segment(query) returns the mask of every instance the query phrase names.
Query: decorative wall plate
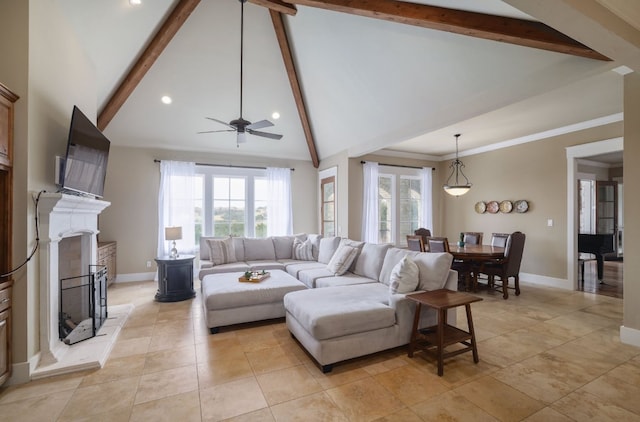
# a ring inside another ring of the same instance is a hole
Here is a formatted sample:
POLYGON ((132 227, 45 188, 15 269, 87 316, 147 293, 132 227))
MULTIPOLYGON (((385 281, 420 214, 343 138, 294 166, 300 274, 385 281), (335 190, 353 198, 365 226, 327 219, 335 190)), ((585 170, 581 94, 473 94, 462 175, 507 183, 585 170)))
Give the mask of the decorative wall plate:
POLYGON ((511 212, 513 208, 513 204, 512 202, 508 200, 503 200, 505 201, 500 202, 499 207, 500 212, 505 213, 509 213, 511 212))
POLYGON ((481 201, 480 201, 475 204, 475 211, 480 214, 485 213, 486 209, 486 205, 485 202, 481 201))
POLYGON ((515 201, 514 207, 515 205, 515 211, 519 213, 524 213, 528 211, 529 205, 527 201, 525 200, 517 200, 519 201, 515 201))
POLYGON ((499 203, 496 201, 491 201, 486 204, 486 211, 493 214, 497 213, 499 210, 499 203))

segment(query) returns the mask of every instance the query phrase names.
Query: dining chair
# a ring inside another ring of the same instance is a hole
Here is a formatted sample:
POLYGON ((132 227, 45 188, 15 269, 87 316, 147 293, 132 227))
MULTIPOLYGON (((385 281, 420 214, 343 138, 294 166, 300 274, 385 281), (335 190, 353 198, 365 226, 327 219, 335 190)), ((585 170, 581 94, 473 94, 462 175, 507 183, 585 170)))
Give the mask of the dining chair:
POLYGON ((427 252, 449 252, 449 245, 447 237, 427 237, 427 240, 425 246, 427 252))
POLYGON ((426 252, 425 251, 425 245, 423 236, 417 235, 407 235, 406 237, 408 249, 414 251, 426 252))
POLYGON ((414 231, 414 235, 419 235, 429 237, 431 236, 431 233, 429 229, 423 228, 419 228, 414 231))
POLYGON ((509 278, 514 278, 514 287, 516 296, 520 295, 519 277, 519 273, 526 236, 521 231, 517 231, 508 236, 505 248, 504 258, 493 262, 489 262, 484 264, 480 267, 479 272, 488 275, 488 286, 503 293, 503 299, 508 299, 509 278), (499 286, 495 286, 496 276, 502 284, 499 286))
POLYGON ((481 245, 482 243, 483 233, 481 232, 463 232, 463 239, 465 243, 465 244, 474 245, 481 245))
POLYGON ((509 235, 508 233, 492 233, 491 244, 491 246, 501 247, 505 247, 508 239, 509 235))

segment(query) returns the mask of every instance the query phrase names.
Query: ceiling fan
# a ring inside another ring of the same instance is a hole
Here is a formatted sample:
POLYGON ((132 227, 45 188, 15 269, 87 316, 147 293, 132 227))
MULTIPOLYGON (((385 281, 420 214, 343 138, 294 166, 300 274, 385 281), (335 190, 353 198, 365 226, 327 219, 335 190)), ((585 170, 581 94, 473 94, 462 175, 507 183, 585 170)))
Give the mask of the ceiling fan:
POLYGON ((229 129, 207 131, 197 132, 200 134, 206 133, 227 132, 237 132, 237 137, 236 139, 238 147, 240 143, 246 142, 247 133, 253 135, 277 140, 281 139, 283 135, 276 134, 255 130, 267 127, 274 126, 274 124, 268 120, 262 120, 252 123, 242 117, 243 103, 243 38, 244 4, 247 0, 239 0, 241 4, 241 15, 240 60, 240 117, 229 122, 228 123, 218 119, 210 117, 205 118, 222 124, 228 127, 229 129))

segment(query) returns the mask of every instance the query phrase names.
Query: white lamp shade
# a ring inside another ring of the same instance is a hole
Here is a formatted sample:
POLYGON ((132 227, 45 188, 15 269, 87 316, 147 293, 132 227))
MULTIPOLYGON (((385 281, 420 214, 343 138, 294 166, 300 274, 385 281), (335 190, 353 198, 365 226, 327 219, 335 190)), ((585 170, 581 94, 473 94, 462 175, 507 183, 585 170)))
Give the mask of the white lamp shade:
POLYGON ((237 143, 246 143, 247 137, 246 132, 238 132, 237 135, 237 143))
POLYGON ((165 230, 165 239, 168 240, 178 240, 182 239, 182 227, 166 227, 165 230))
POLYGON ((444 188, 445 192, 453 196, 460 196, 465 194, 471 189, 471 185, 461 185, 455 186, 445 185, 444 188))

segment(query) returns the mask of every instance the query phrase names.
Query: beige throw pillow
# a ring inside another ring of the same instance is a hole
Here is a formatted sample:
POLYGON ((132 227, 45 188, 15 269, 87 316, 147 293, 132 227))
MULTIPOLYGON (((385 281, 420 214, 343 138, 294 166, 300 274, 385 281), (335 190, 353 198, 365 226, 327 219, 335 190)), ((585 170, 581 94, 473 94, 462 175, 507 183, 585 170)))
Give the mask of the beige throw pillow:
POLYGON ((302 241, 296 237, 293 244, 293 259, 299 260, 310 261, 314 260, 313 255, 313 243, 309 240, 302 241))
POLYGON ((358 249, 351 246, 345 245, 341 245, 336 251, 327 265, 327 270, 337 275, 343 275, 349 268, 358 254, 358 249))
POLYGON ((218 265, 237 262, 233 240, 231 237, 224 239, 207 239, 207 243, 209 247, 209 258, 214 265, 218 265))
POLYGON ((389 289, 391 294, 400 293, 408 293, 416 290, 419 280, 419 270, 417 265, 409 256, 405 256, 402 260, 395 265, 390 275, 389 289))

